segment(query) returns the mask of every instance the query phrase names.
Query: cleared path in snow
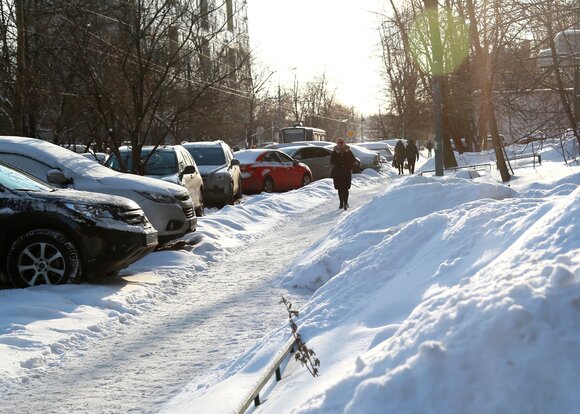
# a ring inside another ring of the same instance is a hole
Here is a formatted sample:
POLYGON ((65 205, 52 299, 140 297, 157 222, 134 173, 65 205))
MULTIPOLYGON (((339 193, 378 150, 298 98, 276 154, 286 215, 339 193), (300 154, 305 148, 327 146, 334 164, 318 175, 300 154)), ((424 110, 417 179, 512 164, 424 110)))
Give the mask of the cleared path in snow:
MULTIPOLYGON (((206 271, 193 275, 191 284, 159 306, 110 337, 92 344, 92 348, 70 357, 63 367, 56 367, 6 393, 2 398, 11 404, 2 408, 2 413, 151 413, 156 411, 195 377, 205 374, 214 367, 235 357, 273 328, 287 322, 287 314, 283 305, 279 303, 281 294, 290 299, 297 309, 307 301, 311 291, 289 291, 278 286, 282 271, 301 253, 318 240, 326 235, 344 213, 338 210, 334 199, 317 213, 307 212, 300 218, 294 217, 269 231, 251 245, 227 255, 226 260, 212 264, 206 271)), ((364 203, 380 186, 373 185, 366 188, 353 190, 350 203, 353 208, 364 203)))

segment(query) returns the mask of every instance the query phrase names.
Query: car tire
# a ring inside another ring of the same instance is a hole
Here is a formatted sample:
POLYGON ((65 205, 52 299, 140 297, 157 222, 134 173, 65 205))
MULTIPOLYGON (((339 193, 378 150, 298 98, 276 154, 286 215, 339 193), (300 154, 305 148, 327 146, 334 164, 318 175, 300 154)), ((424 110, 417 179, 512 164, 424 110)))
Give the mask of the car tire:
POLYGON ((304 174, 303 178, 302 179, 302 187, 303 187, 311 183, 312 181, 312 180, 309 174, 304 174))
POLYGON ((200 203, 195 209, 195 213, 197 217, 202 217, 204 214, 204 204, 203 193, 203 189, 200 189, 200 195, 199 199, 200 203))
POLYGON ((8 250, 7 259, 7 271, 8 277, 14 286, 22 288, 43 284, 79 283, 81 279, 81 262, 79 252, 72 241, 63 234, 57 231, 46 229, 36 229, 23 234, 14 241, 8 250))
POLYGON ((265 178, 263 187, 263 191, 269 193, 270 193, 274 192, 274 188, 275 188, 273 179, 269 176, 265 178))

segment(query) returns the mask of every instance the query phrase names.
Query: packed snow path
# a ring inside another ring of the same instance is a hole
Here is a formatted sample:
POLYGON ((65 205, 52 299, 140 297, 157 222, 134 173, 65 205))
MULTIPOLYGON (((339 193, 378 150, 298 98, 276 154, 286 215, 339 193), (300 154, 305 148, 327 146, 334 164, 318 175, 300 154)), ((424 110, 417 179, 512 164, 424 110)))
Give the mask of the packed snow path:
MULTIPOLYGON (((307 300, 311 291, 289 291, 278 286, 282 271, 301 253, 327 233, 346 212, 337 211, 334 199, 318 211, 306 213, 299 218, 295 217, 266 233, 256 242, 228 254, 224 260, 212 264, 207 270, 192 277, 192 282, 160 306, 140 317, 137 322, 124 327, 106 339, 93 342, 90 347, 66 358, 66 362, 7 391, 3 397, 3 413, 41 412, 47 413, 149 413, 157 411, 195 377, 202 375, 212 368, 235 357, 269 331, 287 321, 287 314, 279 299, 283 294, 299 307, 307 300)), ((376 184, 352 192, 350 205, 354 208, 362 204, 380 188, 376 184)))

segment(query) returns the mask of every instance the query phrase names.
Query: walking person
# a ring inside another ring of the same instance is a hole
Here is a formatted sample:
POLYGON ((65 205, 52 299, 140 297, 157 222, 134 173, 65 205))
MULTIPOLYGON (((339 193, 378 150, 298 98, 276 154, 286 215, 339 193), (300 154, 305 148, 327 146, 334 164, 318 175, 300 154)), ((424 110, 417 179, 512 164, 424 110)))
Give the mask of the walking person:
POLYGON ((400 175, 404 174, 404 164, 406 156, 406 152, 405 145, 402 141, 403 140, 398 140, 398 141, 395 146, 394 153, 394 163, 395 165, 398 169, 398 174, 400 175))
POLYGON ((417 147, 412 139, 409 139, 406 148, 406 157, 410 174, 414 174, 415 166, 415 162, 419 160, 419 151, 417 147))
POLYGON ((428 157, 430 158, 432 155, 433 144, 431 140, 429 140, 426 145, 426 147, 428 151, 428 157))
POLYGON ((330 162, 334 165, 332 176, 333 176, 334 188, 338 190, 339 202, 340 200, 339 209, 347 210, 348 206, 349 190, 351 186, 352 174, 353 167, 356 161, 355 157, 346 143, 344 139, 339 137, 336 145, 333 149, 330 162))

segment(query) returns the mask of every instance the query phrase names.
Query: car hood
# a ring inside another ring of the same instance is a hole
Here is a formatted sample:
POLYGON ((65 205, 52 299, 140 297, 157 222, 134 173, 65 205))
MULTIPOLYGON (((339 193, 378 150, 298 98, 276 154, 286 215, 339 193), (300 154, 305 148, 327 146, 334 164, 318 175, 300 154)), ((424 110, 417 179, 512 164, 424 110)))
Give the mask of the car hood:
POLYGON ((178 195, 183 196, 187 194, 187 191, 181 186, 172 182, 161 180, 151 177, 122 173, 117 173, 111 170, 114 174, 106 176, 102 176, 96 180, 103 185, 108 187, 123 188, 128 188, 135 191, 142 191, 162 193, 168 193, 174 196, 178 195))
POLYGON ((172 196, 183 195, 187 191, 179 185, 160 181, 153 178, 115 171, 72 151, 39 139, 31 138, 1 136, 0 142, 5 152, 28 156, 54 168, 60 169, 67 178, 72 178, 76 189, 86 191, 98 191, 102 189, 94 183, 97 182, 111 188, 164 193, 169 192, 172 196))
POLYGON ((204 176, 208 176, 217 173, 221 172, 225 172, 227 166, 223 165, 199 165, 198 163, 198 169, 201 175, 204 176))
POLYGON ((140 208, 137 203, 132 200, 123 197, 93 192, 64 189, 56 189, 52 191, 44 191, 40 192, 34 191, 22 191, 25 193, 31 198, 36 199, 40 199, 56 203, 68 203, 88 205, 92 205, 107 206, 117 208, 130 209, 134 210, 140 208))

